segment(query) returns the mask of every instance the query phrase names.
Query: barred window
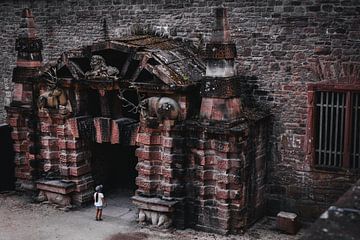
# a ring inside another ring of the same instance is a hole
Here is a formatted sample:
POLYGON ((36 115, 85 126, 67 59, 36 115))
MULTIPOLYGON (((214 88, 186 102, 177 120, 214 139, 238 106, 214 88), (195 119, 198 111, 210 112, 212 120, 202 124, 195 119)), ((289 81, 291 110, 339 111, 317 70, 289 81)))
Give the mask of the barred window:
POLYGON ((329 168, 341 168, 360 169, 360 93, 349 90, 347 91, 327 91, 316 91, 315 96, 315 117, 314 121, 315 145, 314 153, 315 159, 315 166, 329 168))

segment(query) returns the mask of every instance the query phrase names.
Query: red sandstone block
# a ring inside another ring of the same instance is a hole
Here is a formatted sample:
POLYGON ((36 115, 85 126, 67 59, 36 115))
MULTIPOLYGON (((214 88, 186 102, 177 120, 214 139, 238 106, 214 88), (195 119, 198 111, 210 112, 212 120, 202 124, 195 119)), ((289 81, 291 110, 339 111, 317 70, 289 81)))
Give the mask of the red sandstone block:
POLYGON ((218 199, 222 199, 226 200, 230 198, 229 190, 224 190, 217 187, 215 189, 216 194, 216 198, 218 199))
POLYGON ((91 155, 91 153, 87 151, 83 151, 79 152, 75 151, 69 154, 68 155, 68 161, 73 162, 71 163, 76 163, 77 161, 77 163, 85 161, 89 159, 91 155))
POLYGON ((163 147, 167 147, 170 148, 174 146, 174 138, 170 137, 162 137, 162 145, 163 147))
POLYGON ((148 160, 161 160, 162 158, 162 153, 158 151, 146 151, 142 148, 138 148, 135 153, 135 154, 139 159, 148 160))
POLYGON ((90 172, 91 170, 91 169, 90 165, 86 164, 85 165, 78 167, 70 167, 69 170, 70 170, 69 174, 72 176, 80 176, 90 172))
POLYGON ((230 212, 230 209, 226 208, 228 209, 221 209, 219 208, 217 212, 217 217, 218 217, 222 219, 230 219, 230 214, 231 216, 230 212))
POLYGON ((32 178, 30 174, 31 173, 21 172, 15 172, 15 178, 20 179, 30 179, 32 178))
POLYGON ((66 126, 62 125, 58 125, 56 128, 56 134, 58 137, 62 137, 66 135, 67 130, 66 126))
POLYGON ((220 152, 229 152, 230 148, 229 150, 229 144, 228 142, 213 140, 215 141, 211 141, 212 149, 213 149, 220 152))
POLYGON ((59 157, 59 151, 52 151, 41 149, 40 153, 43 159, 51 160, 58 159, 59 157))
POLYGON ((12 117, 8 118, 8 123, 11 127, 16 128, 25 127, 25 119, 21 117, 12 117))
POLYGON ((162 176, 169 179, 174 177, 174 174, 173 169, 166 168, 162 167, 161 170, 161 172, 162 176))
POLYGON ((216 165, 217 161, 217 156, 213 155, 206 155, 205 157, 205 161, 204 165, 208 166, 211 165, 216 165))
POLYGON ((119 137, 120 135, 119 128, 118 124, 116 120, 112 120, 111 123, 111 143, 114 144, 118 144, 119 142, 119 137))
POLYGON ((70 175, 70 171, 69 167, 65 166, 61 166, 59 167, 60 175, 63 176, 69 176, 70 175))
POLYGON ((149 144, 152 145, 161 145, 162 141, 162 136, 158 135, 154 135, 150 137, 150 141, 149 144))
POLYGON ((159 186, 159 181, 157 180, 148 180, 142 177, 137 177, 136 180, 136 185, 137 185, 139 190, 144 193, 149 194, 156 192, 156 188, 157 190, 159 186))
POLYGON ((74 140, 67 140, 67 149, 70 150, 75 150, 83 147, 84 146, 84 142, 80 139, 76 139, 74 140))
POLYGON ((296 234, 298 231, 300 227, 297 216, 295 213, 283 212, 279 212, 277 215, 276 223, 276 227, 280 230, 290 234, 296 234))
POLYGON ((215 180, 215 178, 216 172, 212 170, 208 170, 204 171, 201 171, 200 174, 200 179, 203 181, 211 180, 215 180))
POLYGON ((26 152, 25 156, 27 161, 35 159, 35 155, 33 154, 28 153, 30 152, 26 152))
POLYGON ((160 145, 162 142, 161 135, 153 135, 146 133, 140 133, 136 135, 138 136, 137 137, 136 142, 141 143, 139 144, 152 145, 160 145))
POLYGON ((206 165, 205 164, 205 159, 204 152, 203 150, 191 149, 191 151, 193 154, 193 155, 195 162, 196 163, 200 164, 202 166, 206 165))
POLYGON ((227 159, 218 159, 217 162, 217 168, 220 170, 226 171, 226 170, 230 169, 231 165, 230 166, 230 161, 227 159))
POLYGON ((184 158, 184 155, 182 154, 170 154, 164 153, 163 152, 162 157, 163 162, 168 163, 179 162, 183 162, 184 158))
POLYGON ((20 147, 20 152, 28 152, 29 142, 27 140, 23 140, 22 142, 21 140, 20 147))
POLYGON ((228 184, 230 182, 229 179, 229 175, 227 174, 222 173, 224 174, 219 173, 221 174, 217 174, 216 173, 215 178, 218 184, 219 183, 228 184))
POLYGON ((57 115, 56 115, 52 117, 52 122, 53 124, 58 126, 59 125, 64 125, 66 121, 66 116, 64 115, 59 115, 61 114, 57 115))
POLYGON ((41 140, 42 147, 52 151, 55 151, 59 149, 58 146, 58 139, 56 138, 49 137, 45 136, 47 137, 42 137, 41 140))
POLYGON ((13 140, 22 140, 26 139, 27 135, 27 132, 25 131, 19 131, 15 130, 11 132, 11 136, 13 140))
POLYGON ((199 195, 202 196, 211 196, 215 195, 215 187, 213 186, 200 186, 199 189, 199 195))
POLYGON ((160 173, 161 169, 160 166, 141 167, 141 165, 138 170, 138 175, 141 176, 153 176, 158 174, 158 175, 162 174, 160 173))
POLYGON ((145 126, 141 125, 139 127, 139 133, 144 133, 152 135, 157 135, 161 134, 161 129, 159 128, 149 128, 145 126))
POLYGON ((89 189, 93 189, 92 188, 91 186, 94 184, 88 185, 90 184, 79 184, 81 185, 76 185, 75 191, 77 192, 81 192, 85 191, 89 189))
POLYGON ((13 145, 13 150, 18 153, 22 152, 20 150, 20 145, 22 145, 18 142, 15 142, 13 145))
POLYGON ((58 127, 60 131, 65 133, 65 128, 69 129, 71 133, 72 136, 76 138, 79 138, 79 134, 77 122, 77 118, 71 118, 67 120, 66 128, 64 125, 62 125, 58 127))
POLYGON ((41 122, 40 125, 40 131, 43 133, 47 133, 56 132, 56 131, 55 127, 50 123, 46 122, 41 122), (54 129, 55 131, 53 131, 54 129))
POLYGON ((59 150, 66 150, 67 146, 66 148, 66 140, 62 139, 60 139, 59 138, 58 143, 59 150))

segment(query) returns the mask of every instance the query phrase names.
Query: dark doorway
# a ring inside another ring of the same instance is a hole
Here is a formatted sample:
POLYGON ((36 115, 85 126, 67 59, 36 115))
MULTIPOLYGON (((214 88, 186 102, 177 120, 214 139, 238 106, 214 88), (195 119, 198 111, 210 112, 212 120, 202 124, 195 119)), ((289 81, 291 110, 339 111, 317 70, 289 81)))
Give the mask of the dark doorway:
POLYGON ((10 126, 6 124, 2 124, 1 126, 0 124, 0 156, 1 154, 0 161, 1 166, 0 169, 0 191, 3 191, 10 190, 14 189, 14 183, 15 179, 14 175, 15 171, 14 158, 13 144, 11 136, 11 128, 10 126))
POLYGON ((123 146, 119 144, 101 143, 93 143, 91 148, 92 150, 92 158, 91 162, 92 168, 92 172, 94 179, 96 185, 101 184, 103 185, 106 192, 110 192, 116 190, 128 190, 133 191, 136 189, 135 178, 137 177, 137 173, 136 169, 137 159, 135 156, 135 146, 123 146))

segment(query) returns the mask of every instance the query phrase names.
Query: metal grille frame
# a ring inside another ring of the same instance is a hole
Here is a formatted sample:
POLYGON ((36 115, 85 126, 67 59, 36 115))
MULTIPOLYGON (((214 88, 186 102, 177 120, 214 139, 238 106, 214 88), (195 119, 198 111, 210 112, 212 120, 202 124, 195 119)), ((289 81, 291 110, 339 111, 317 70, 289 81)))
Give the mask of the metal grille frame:
POLYGON ((312 159, 312 166, 320 170, 342 170, 346 171, 351 170, 360 171, 360 86, 355 85, 325 84, 310 84, 308 88, 308 102, 307 151, 312 159))

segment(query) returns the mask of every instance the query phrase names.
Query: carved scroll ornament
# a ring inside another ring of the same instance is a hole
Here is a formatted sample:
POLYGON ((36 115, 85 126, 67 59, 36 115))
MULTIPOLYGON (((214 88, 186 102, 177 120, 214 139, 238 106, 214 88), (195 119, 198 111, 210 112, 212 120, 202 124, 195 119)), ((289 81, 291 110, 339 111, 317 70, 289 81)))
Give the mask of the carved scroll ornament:
POLYGON ((39 109, 46 108, 54 108, 59 109, 60 106, 66 106, 68 101, 67 96, 64 90, 60 87, 59 83, 59 79, 57 77, 56 68, 51 68, 49 71, 45 72, 45 73, 48 89, 49 90, 39 96, 38 101, 38 107, 39 109))

